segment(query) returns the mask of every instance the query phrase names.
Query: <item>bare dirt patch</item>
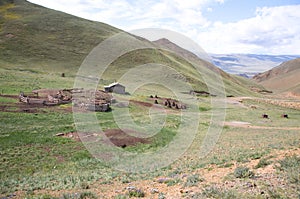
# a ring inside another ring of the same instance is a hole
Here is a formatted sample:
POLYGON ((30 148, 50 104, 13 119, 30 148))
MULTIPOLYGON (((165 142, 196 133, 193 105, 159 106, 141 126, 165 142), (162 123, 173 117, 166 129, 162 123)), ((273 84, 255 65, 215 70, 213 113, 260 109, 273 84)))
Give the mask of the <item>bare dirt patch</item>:
MULTIPOLYGON (((72 112, 72 107, 70 106, 47 106, 41 103, 28 103, 30 104, 19 102, 3 102, 5 103, 0 103, 0 111, 3 112, 10 112, 19 113, 17 112, 26 113, 45 113, 46 111, 46 109, 52 111, 72 112)), ((19 98, 18 95, 0 95, 0 97, 6 98, 9 99, 17 99, 19 98)), ((33 101, 38 99, 32 99, 33 101)))
MULTIPOLYGON (((143 144, 151 142, 150 141, 149 139, 136 137, 129 135, 125 132, 120 129, 107 129, 109 130, 104 131, 105 134, 113 144, 119 147, 133 146, 139 143, 143 143, 143 144)), ((138 132, 135 132, 131 130, 126 130, 127 132, 130 131, 136 134, 138 132)))
POLYGON ((249 127, 251 123, 247 122, 239 121, 232 121, 228 122, 224 122, 224 125, 238 127, 249 127))
MULTIPOLYGON (((277 95, 275 99, 275 96, 271 97, 272 96, 266 96, 265 98, 249 97, 237 97, 227 98, 226 101, 229 104, 236 105, 244 108, 248 108, 247 106, 243 104, 243 100, 249 100, 247 99, 253 100, 258 102, 262 102, 270 104, 287 108, 298 109, 300 109, 300 97, 290 93, 287 94, 277 95)), ((256 107, 249 107, 252 108, 258 108, 256 107)))
POLYGON ((47 112, 46 109, 52 111, 73 112, 72 111, 72 107, 50 106, 52 107, 41 105, 43 104, 33 104, 15 103, 2 103, 4 104, 0 104, 0 111, 3 112, 13 112, 18 113, 16 112, 29 113, 43 113, 47 112))
MULTIPOLYGON (((124 147, 130 146, 134 146, 140 143, 144 144, 149 143, 150 143, 150 139, 148 138, 141 138, 132 136, 126 133, 130 132, 135 134, 139 134, 138 133, 132 130, 126 130, 126 132, 120 129, 109 129, 105 131, 104 132, 105 136, 116 146, 126 148, 124 147)), ((79 142, 83 140, 86 141, 92 141, 97 139, 98 135, 97 133, 81 133, 79 136, 79 132, 71 132, 67 133, 59 133, 55 135, 58 136, 71 139, 79 142)))
POLYGON ((139 101, 135 100, 130 100, 130 103, 132 103, 142 106, 148 107, 152 107, 154 105, 152 103, 139 101))
POLYGON ((244 99, 252 99, 249 97, 233 97, 229 98, 226 98, 226 103, 238 106, 243 108, 247 108, 247 106, 246 106, 242 103, 244 99))
POLYGON ((300 94, 299 93, 291 92, 287 92, 280 95, 282 96, 279 97, 289 98, 293 99, 300 100, 300 94))
POLYGON ((300 127, 275 127, 263 126, 259 126, 251 125, 251 123, 239 121, 226 121, 228 122, 224 122, 224 125, 228 126, 244 128, 255 129, 261 129, 278 130, 300 130, 300 127))
POLYGON ((261 102, 270 104, 287 108, 295 109, 300 110, 300 102, 299 97, 293 97, 285 95, 281 95, 279 96, 275 96, 279 98, 275 99, 277 98, 267 98, 269 97, 263 98, 254 98, 256 97, 250 98, 244 98, 247 99, 251 99, 257 102, 261 102))

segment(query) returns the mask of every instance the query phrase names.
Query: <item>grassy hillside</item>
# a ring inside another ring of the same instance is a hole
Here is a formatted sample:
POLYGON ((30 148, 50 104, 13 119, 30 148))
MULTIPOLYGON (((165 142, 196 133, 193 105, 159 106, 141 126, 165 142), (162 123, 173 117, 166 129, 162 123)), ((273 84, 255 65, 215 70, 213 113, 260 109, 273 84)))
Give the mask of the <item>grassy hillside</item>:
POLYGON ((254 95, 249 90, 254 87, 255 88, 262 89, 262 87, 257 84, 256 83, 245 78, 233 75, 230 75, 214 65, 208 62, 201 59, 197 56, 191 52, 185 49, 184 49, 168 40, 168 39, 163 38, 153 42, 154 43, 160 48, 172 51, 184 58, 197 65, 201 67, 200 72, 202 72, 206 74, 213 72, 218 74, 222 77, 227 95, 254 95))
POLYGON ((23 68, 34 68, 55 71, 72 71, 78 68, 85 57, 93 47, 108 37, 120 31, 120 30, 105 24, 86 20, 63 13, 48 9, 35 5, 23 0, 15 0, 14 3, 4 3, 0 8, 0 47, 1 45, 0 55, 1 65, 12 65, 19 66, 23 68))
POLYGON ((300 58, 292 60, 283 63, 276 67, 270 70, 263 73, 257 75, 253 77, 255 81, 256 81, 261 84, 265 87, 271 90, 278 92, 291 92, 295 94, 300 95, 300 85, 299 81, 300 71, 300 58))
MULTIPOLYGON (((17 92, 21 90, 31 91, 29 90, 46 87, 58 87, 60 83, 66 87, 72 86, 73 79, 79 67, 84 59, 95 46, 105 39, 122 31, 105 24, 86 20, 60 12, 48 9, 35 5, 23 0, 15 0, 13 4, 9 1, 3 2, 0 6, 0 42, 1 46, 0 57, 0 74, 9 74, 9 76, 5 75, 1 81, 9 92, 17 92), (67 73, 67 78, 63 79, 59 77, 62 72, 67 73), (24 80, 24 76, 28 76, 30 83, 24 80), (12 85, 12 80, 23 79, 21 82, 15 81, 12 85), (53 86, 48 82, 53 82, 53 86)), ((179 56, 165 50, 147 49, 149 50, 138 50, 126 54, 122 56, 112 64, 110 69, 106 73, 106 82, 114 81, 132 67, 150 62, 155 63, 165 64, 179 71, 196 90, 207 90, 206 84, 197 73, 191 64, 179 56)), ((201 69, 201 73, 209 74, 213 75, 212 71, 220 73, 222 75, 226 88, 227 95, 243 95, 254 94, 249 91, 249 86, 212 65, 197 58, 193 58, 201 69)), ((148 41, 138 38, 143 42, 149 43, 148 41)), ((179 53, 178 54, 183 57, 185 56, 179 53)))

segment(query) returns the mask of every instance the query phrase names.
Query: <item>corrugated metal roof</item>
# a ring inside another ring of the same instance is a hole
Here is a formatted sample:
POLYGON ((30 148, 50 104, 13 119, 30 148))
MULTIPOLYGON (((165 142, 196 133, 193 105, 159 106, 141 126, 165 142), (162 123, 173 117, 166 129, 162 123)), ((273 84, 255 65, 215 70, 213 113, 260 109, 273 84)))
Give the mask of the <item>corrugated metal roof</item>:
POLYGON ((104 88, 108 88, 118 85, 125 87, 118 82, 115 82, 108 85, 109 86, 104 86, 104 88))

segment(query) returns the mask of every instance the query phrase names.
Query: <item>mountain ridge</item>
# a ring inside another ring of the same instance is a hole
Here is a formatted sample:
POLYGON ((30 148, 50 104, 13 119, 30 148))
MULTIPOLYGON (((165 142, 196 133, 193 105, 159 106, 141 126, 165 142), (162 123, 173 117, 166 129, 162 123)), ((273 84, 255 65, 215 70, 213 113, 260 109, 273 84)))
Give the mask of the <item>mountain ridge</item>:
POLYGON ((263 73, 258 74, 253 77, 254 80, 262 85, 267 88, 278 92, 291 92, 297 95, 300 95, 300 85, 299 81, 300 73, 300 58, 298 58, 283 63, 263 73))
MULTIPOLYGON (((76 72, 83 61, 93 48, 106 39, 118 33, 130 34, 104 23, 91 21, 83 19, 61 12, 39 6, 24 0, 14 0, 14 3, 8 3, 9 6, 1 6, 0 10, 13 18, 3 18, 0 22, 0 42, 2 50, 0 52, 0 62, 4 68, 18 68, 22 70, 34 71, 46 73, 67 73, 71 76, 75 76, 76 72)), ((197 72, 189 62, 183 58, 187 56, 192 57, 203 71, 210 73, 208 70, 220 73, 223 78, 228 95, 238 95, 242 93, 252 93, 248 87, 257 85, 251 82, 231 76, 212 64, 202 60, 190 52, 180 50, 181 54, 172 49, 175 53, 165 51, 164 49, 149 49, 147 50, 138 50, 128 53, 112 63, 112 69, 106 73, 110 81, 114 80, 127 70, 137 65, 157 62, 161 64, 166 64, 177 69, 185 75, 187 80, 195 87, 193 89, 206 90, 207 86, 201 77, 197 77, 197 72)), ((150 41, 133 36, 142 42, 151 43, 150 41)), ((176 46, 177 51, 180 48, 176 46)))
POLYGON ((273 68, 277 66, 283 62, 294 59, 300 57, 300 55, 272 55, 252 54, 209 54, 212 58, 214 64, 230 74, 239 74, 246 75, 250 77, 252 77, 257 74, 260 73, 264 72, 273 68))
MULTIPOLYGON (((163 47, 165 49, 176 52, 179 55, 187 59, 188 60, 201 60, 205 61, 198 56, 192 52, 188 50, 183 48, 167 39, 168 38, 162 38, 155 41, 151 41, 159 47, 163 47)), ((212 64, 205 65, 208 67, 208 68, 218 73, 225 73, 221 69, 217 67, 212 64)))
MULTIPOLYGON (((240 86, 239 89, 243 89, 244 85, 250 89, 257 88, 262 89, 262 87, 260 87, 256 84, 246 78, 238 76, 233 74, 229 74, 224 71, 220 68, 216 66, 211 63, 205 65, 211 70, 221 75, 225 84, 225 87, 229 87, 233 83, 239 86, 240 86)), ((162 38, 152 42, 154 43, 159 47, 176 52, 177 53, 188 60, 192 60, 192 61, 197 63, 198 61, 202 59, 192 52, 188 50, 183 48, 176 44, 165 38, 162 38)), ((205 61, 205 62, 209 63, 206 61, 205 61)))

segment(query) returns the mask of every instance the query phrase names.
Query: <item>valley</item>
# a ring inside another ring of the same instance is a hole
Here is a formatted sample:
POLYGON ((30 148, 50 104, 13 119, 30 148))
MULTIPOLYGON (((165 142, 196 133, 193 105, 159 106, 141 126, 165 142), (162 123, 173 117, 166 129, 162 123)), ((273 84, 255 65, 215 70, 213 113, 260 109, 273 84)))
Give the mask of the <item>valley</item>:
POLYGON ((300 103, 298 79, 299 60, 295 59, 284 63, 270 71, 257 75, 253 80, 228 73, 164 38, 151 42, 106 24, 87 20, 32 4, 24 0, 13 0, 0 3, 0 125, 0 199, 95 198, 160 198, 299 198, 300 194, 300 103), (116 49, 121 49, 123 53, 111 62, 116 49), (110 108, 103 111, 98 106, 104 104, 110 108), (108 43, 118 38, 122 38, 122 42, 108 43), (111 48, 99 48, 107 42, 111 48), (121 90, 109 89, 117 84, 121 90), (20 100, 27 97, 28 95, 30 100, 20 100))

